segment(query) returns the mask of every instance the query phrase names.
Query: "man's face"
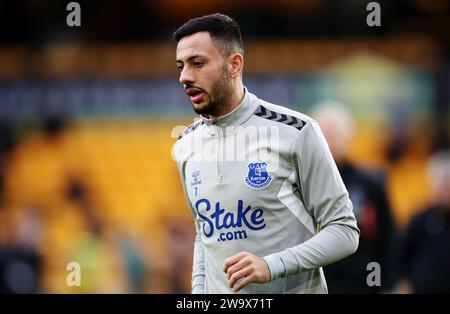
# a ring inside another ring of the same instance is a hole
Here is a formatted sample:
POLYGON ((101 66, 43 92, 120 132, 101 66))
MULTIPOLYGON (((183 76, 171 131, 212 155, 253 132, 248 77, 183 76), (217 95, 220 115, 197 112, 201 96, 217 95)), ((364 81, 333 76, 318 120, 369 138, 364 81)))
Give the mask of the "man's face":
POLYGON ((225 59, 214 44, 208 32, 199 32, 188 36, 184 37, 178 42, 176 54, 176 61, 177 67, 180 71, 180 83, 184 85, 186 94, 188 95, 193 107, 194 111, 199 114, 208 114, 215 115, 220 109, 229 99, 232 93, 231 80, 225 59))

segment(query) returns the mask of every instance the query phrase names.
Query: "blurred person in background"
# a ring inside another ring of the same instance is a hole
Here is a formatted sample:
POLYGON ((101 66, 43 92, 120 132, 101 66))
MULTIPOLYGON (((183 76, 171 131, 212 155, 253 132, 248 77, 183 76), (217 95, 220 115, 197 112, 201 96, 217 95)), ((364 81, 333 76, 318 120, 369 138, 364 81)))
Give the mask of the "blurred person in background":
POLYGON ((13 218, 7 213, 6 199, 4 182, 11 155, 14 153, 17 142, 13 125, 7 121, 4 120, 0 122, 0 293, 35 293, 39 292, 40 284, 40 274, 42 266, 42 257, 38 249, 41 239, 43 228, 43 223, 39 208, 32 206, 24 206, 22 216, 13 218))
MULTIPOLYGON (((43 219, 40 213, 40 209, 33 206, 27 206, 19 217, 12 219, 10 229, 11 234, 5 239, 0 239, 0 293, 39 293, 41 283, 40 279, 42 267, 42 255, 39 250, 43 233, 44 223, 43 219)), ((7 223, 5 220, 1 223, 7 223)))
POLYGON ((398 287, 400 292, 425 293, 450 293, 450 150, 436 152, 428 161, 427 174, 430 190, 431 199, 430 206, 414 216, 399 238, 397 249, 397 265, 399 280, 398 287))
POLYGON ((0 122, 0 212, 4 206, 5 190, 6 173, 8 168, 10 157, 15 149, 16 145, 16 137, 14 131, 13 123, 3 118, 0 122))
POLYGON ((171 284, 169 293, 180 294, 190 290, 190 273, 192 270, 192 258, 191 260, 192 244, 191 240, 193 237, 192 220, 178 219, 175 221, 171 221, 167 222, 168 230, 168 243, 167 248, 170 258, 172 272, 170 278, 170 284, 171 284))
POLYGON ((355 213, 361 232, 359 248, 354 254, 334 264, 324 267, 325 275, 327 279, 328 288, 330 293, 376 293, 388 291, 392 284, 392 280, 389 253, 395 236, 394 224, 387 196, 383 174, 379 171, 370 171, 356 166, 351 160, 350 152, 351 142, 355 129, 355 123, 351 113, 344 104, 334 101, 323 101, 316 106, 312 115, 320 125, 353 203, 355 213), (369 262, 378 262, 381 267, 381 286, 369 287, 366 282, 368 272, 366 268, 369 262))
POLYGON ((142 292, 143 281, 145 278, 142 262, 136 250, 136 245, 131 237, 127 237, 124 232, 118 233, 113 237, 107 235, 107 226, 101 216, 92 199, 92 191, 83 179, 84 178, 70 177, 67 183, 67 189, 66 193, 68 202, 72 204, 79 213, 82 218, 85 225, 82 231, 77 233, 74 239, 70 250, 71 254, 70 258, 80 264, 83 275, 83 282, 77 291, 84 293, 99 292, 106 292, 113 293, 126 292, 138 293, 142 292))

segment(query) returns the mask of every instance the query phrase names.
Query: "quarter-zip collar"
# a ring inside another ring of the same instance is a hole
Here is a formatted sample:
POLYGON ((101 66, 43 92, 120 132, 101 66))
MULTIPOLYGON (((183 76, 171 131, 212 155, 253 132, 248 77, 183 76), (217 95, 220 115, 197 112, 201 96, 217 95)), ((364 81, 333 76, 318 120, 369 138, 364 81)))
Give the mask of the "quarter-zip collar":
POLYGON ((244 87, 244 96, 240 104, 230 112, 214 119, 209 119, 200 114, 200 117, 204 122, 207 126, 214 125, 220 125, 221 127, 228 126, 237 126, 241 125, 250 118, 257 109, 257 104, 251 99, 256 96, 249 93, 246 87, 244 87))

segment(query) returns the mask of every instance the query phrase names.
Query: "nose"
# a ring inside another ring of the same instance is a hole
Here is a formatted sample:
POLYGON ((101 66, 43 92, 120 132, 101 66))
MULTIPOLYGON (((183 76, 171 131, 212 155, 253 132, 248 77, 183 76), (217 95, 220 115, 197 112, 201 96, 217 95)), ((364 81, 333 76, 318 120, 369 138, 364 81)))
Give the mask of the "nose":
POLYGON ((194 77, 192 72, 189 68, 188 66, 185 66, 181 72, 180 74, 179 81, 182 84, 195 83, 195 77, 194 77))

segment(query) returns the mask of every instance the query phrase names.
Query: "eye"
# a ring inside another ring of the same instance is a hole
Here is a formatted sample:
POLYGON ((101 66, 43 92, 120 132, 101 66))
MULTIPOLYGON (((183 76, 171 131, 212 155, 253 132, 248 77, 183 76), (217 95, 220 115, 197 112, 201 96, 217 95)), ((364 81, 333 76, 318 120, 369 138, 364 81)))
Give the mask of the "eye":
POLYGON ((194 61, 193 63, 194 67, 199 68, 203 65, 203 62, 199 61, 194 61))
POLYGON ((177 67, 178 70, 181 71, 183 70, 183 65, 182 64, 178 64, 177 67))

